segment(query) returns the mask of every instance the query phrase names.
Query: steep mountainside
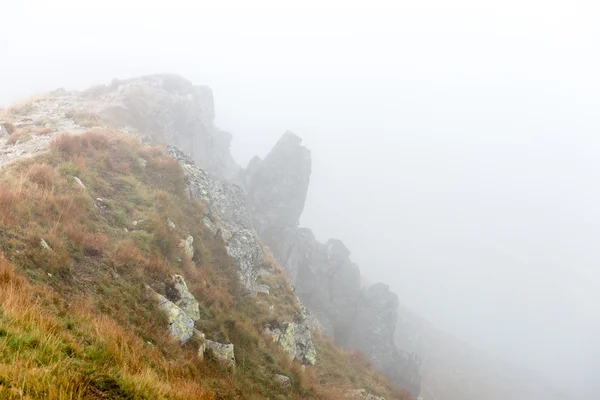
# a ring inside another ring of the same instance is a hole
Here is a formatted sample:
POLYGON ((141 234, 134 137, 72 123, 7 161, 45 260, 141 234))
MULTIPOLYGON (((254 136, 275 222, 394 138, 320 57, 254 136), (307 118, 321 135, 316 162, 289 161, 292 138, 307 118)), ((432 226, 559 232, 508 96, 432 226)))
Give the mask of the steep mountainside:
POLYGON ((58 90, 11 107, 0 115, 0 245, 2 249, 0 335, 0 394, 20 398, 60 398, 66 396, 90 398, 340 398, 407 398, 370 369, 370 365, 399 387, 425 400, 561 399, 531 374, 480 354, 403 309, 389 287, 381 283, 367 284, 347 247, 338 239, 319 242, 309 228, 298 226, 311 180, 311 156, 297 135, 287 131, 264 159, 255 157, 245 169, 236 165, 228 151, 232 136, 215 127, 212 91, 173 75, 154 75, 98 86, 80 93, 58 90), (64 132, 80 136, 59 139, 64 132))
POLYGON ((360 268, 350 260, 350 252, 340 240, 331 239, 326 243, 319 243, 309 228, 298 228, 299 221, 307 194, 311 169, 310 152, 300 144, 302 139, 287 131, 263 161, 256 157, 249 164, 243 179, 248 195, 258 233, 273 251, 295 285, 296 293, 322 324, 326 330, 342 347, 361 350, 374 366, 392 381, 411 392, 416 397, 420 392, 419 359, 415 353, 408 353, 399 349, 395 343, 396 322, 399 304, 396 294, 390 291, 388 286, 380 283, 365 287, 361 284, 360 268))
POLYGON ((56 91, 5 110, 0 118, 0 246, 3 252, 0 267, 0 395, 4 398, 220 398, 322 398, 409 399, 407 394, 393 387, 357 352, 338 349, 322 332, 320 321, 301 303, 280 266, 263 242, 243 188, 233 183, 243 175, 228 153, 229 136, 214 127, 210 91, 173 76, 162 75, 117 82, 82 92, 56 91))

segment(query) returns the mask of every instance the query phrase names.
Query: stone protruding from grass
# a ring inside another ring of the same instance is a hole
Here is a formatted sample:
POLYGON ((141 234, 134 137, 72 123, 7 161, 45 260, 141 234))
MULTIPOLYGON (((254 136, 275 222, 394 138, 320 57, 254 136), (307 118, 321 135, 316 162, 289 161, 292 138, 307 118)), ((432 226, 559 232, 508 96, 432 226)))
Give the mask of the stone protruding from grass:
POLYGON ((40 239, 40 247, 47 250, 51 250, 51 248, 48 244, 44 239, 40 239))
POLYGON ((280 327, 268 325, 265 328, 265 332, 272 337, 274 342, 281 346, 284 351, 289 354, 291 359, 295 359, 305 365, 316 365, 316 350, 312 341, 312 337, 308 326, 304 324, 300 324, 285 322, 280 327))
POLYGON ((79 177, 75 176, 73 178, 76 183, 80 186, 85 189, 86 187, 83 183, 79 177))
POLYGON ((347 394, 346 398, 348 399, 361 400, 387 400, 383 397, 377 396, 370 393, 366 390, 364 389, 354 389, 348 391, 347 394))
POLYGON ((231 344, 226 344, 213 341, 209 340, 206 340, 206 347, 207 351, 210 351, 215 358, 224 365, 233 367, 235 366, 235 362, 234 345, 230 343, 231 344))
POLYGON ((199 304, 196 298, 191 294, 183 277, 179 275, 173 275, 166 283, 166 295, 168 300, 172 302, 191 318, 194 322, 199 320, 200 318, 199 304))
POLYGON ((195 329, 194 328, 193 334, 194 340, 195 338, 198 343, 198 359, 203 362, 206 349, 206 341, 205 334, 195 329))
POLYGON ((180 342, 183 343, 187 342, 192 336, 194 328, 194 320, 179 307, 165 297, 157 293, 156 293, 159 308, 164 311, 167 315, 169 323, 169 333, 180 342))
POLYGON ((277 373, 274 377, 274 379, 277 383, 283 387, 290 387, 291 385, 291 381, 289 377, 284 375, 278 374, 277 373))
POLYGON ((184 253, 190 261, 193 259, 194 255, 194 246, 193 248, 194 239, 191 235, 187 235, 189 236, 184 240, 183 238, 180 242, 180 247, 183 248, 184 253))

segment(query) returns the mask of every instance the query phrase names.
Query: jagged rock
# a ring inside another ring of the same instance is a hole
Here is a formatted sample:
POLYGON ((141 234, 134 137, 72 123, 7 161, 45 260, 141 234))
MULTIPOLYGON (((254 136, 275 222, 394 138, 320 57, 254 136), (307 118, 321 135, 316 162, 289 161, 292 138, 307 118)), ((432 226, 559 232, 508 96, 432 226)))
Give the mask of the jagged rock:
POLYGON ((176 226, 170 218, 167 218, 167 225, 169 229, 175 229, 176 227, 176 226))
POLYGON ((407 388, 415 397, 420 391, 419 361, 416 356, 399 350, 394 343, 398 304, 389 290, 380 292, 378 285, 363 291, 359 267, 351 261, 349 249, 340 240, 332 239, 325 244, 318 242, 310 229, 298 227, 298 220, 302 212, 309 182, 311 166, 310 154, 301 144, 301 139, 287 132, 263 161, 256 157, 251 161, 243 175, 248 194, 248 201, 252 209, 254 226, 286 271, 294 286, 296 294, 318 320, 322 332, 331 336, 344 347, 361 350, 379 371, 387 375, 396 385, 407 388))
POLYGON ((278 374, 277 373, 274 377, 275 380, 280 386, 285 387, 290 387, 291 385, 291 381, 289 377, 284 375, 278 374))
POLYGON ((287 322, 278 327, 274 327, 268 324, 265 328, 265 332, 272 337, 274 342, 281 346, 284 351, 290 355, 291 359, 295 359, 303 364, 316 365, 316 350, 312 340, 312 336, 309 327, 305 324, 291 323, 287 322))
POLYGON ((111 120, 116 120, 125 125, 131 126, 141 132, 157 132, 160 137, 152 139, 179 147, 202 168, 221 178, 232 179, 238 175, 240 170, 229 153, 231 135, 216 128, 214 124, 215 113, 212 90, 205 86, 195 86, 190 82, 178 76, 163 74, 113 82, 111 86, 104 86, 85 93, 90 101, 97 100, 112 101, 115 106, 103 108, 99 114, 111 120))
POLYGON ((312 340, 312 336, 309 328, 307 324, 295 324, 294 334, 295 348, 296 350, 295 354, 295 358, 301 362, 302 364, 315 365, 317 361, 317 356, 316 349, 312 340))
POLYGON ((145 168, 147 165, 147 160, 144 160, 146 159, 140 157, 139 159, 138 157, 138 164, 141 166, 139 167, 145 168))
POLYGON ((52 250, 51 248, 44 239, 40 239, 40 247, 44 248, 42 249, 52 250))
POLYGON ((246 291, 255 291, 258 272, 262 263, 262 250, 256 233, 252 226, 252 220, 249 212, 245 195, 241 188, 235 184, 214 180, 204 171, 197 167, 192 159, 184 154, 180 149, 169 145, 168 149, 170 153, 182 166, 188 182, 187 190, 190 196, 200 199, 206 207, 207 214, 203 220, 204 225, 215 235, 220 237, 225 243, 227 252, 238 272, 238 276, 246 291))
MULTIPOLYGON (((26 115, 12 115, 17 119, 14 124, 28 123, 25 119, 39 121, 52 120, 51 134, 57 132, 81 133, 89 130, 89 123, 113 127, 124 133, 137 133, 145 140, 160 144, 171 144, 179 147, 205 170, 218 178, 229 180, 234 179, 239 175, 240 169, 235 163, 230 153, 231 134, 217 129, 214 123, 215 116, 212 90, 205 86, 196 86, 179 76, 166 74, 159 74, 124 80, 115 80, 109 85, 99 85, 83 92, 71 91, 53 91, 43 98, 31 102, 26 115)), ((51 135, 35 135, 27 144, 21 143, 16 146, 33 153, 38 147, 47 148, 51 140, 51 135)))
POLYGON ((365 290, 359 301, 353 323, 346 342, 346 347, 359 349, 365 354, 374 367, 380 371, 392 381, 416 397, 420 392, 421 377, 419 371, 420 361, 416 354, 399 350, 394 344, 394 338, 399 304, 397 295, 389 290, 388 286, 378 282, 365 290), (362 327, 360 330, 355 327, 362 327))
POLYGON ((364 389, 354 389, 348 391, 346 397, 348 399, 363 400, 386 400, 385 398, 371 394, 364 389))
POLYGON ((295 340, 295 324, 291 323, 285 323, 283 330, 277 339, 277 343, 282 347, 284 351, 291 355, 292 359, 295 358, 296 351, 295 340))
POLYGON ((83 188, 87 188, 85 186, 79 177, 75 176, 73 178, 77 184, 83 188))
POLYGON ((189 258, 187 259, 192 260, 194 256, 194 249, 193 245, 194 239, 191 235, 187 235, 189 236, 184 240, 180 240, 180 247, 182 247, 184 251, 184 254, 189 258))
POLYGON ((169 323, 169 331, 172 337, 173 337, 182 343, 184 343, 190 339, 193 333, 194 327, 194 320, 179 307, 165 297, 159 294, 154 292, 158 299, 158 305, 160 309, 164 311, 167 315, 169 323))
POLYGON ((200 361, 204 360, 204 356, 206 351, 206 339, 204 333, 201 332, 195 329, 194 329, 193 333, 193 337, 195 338, 198 343, 198 357, 200 361))
POLYGON ((9 135, 8 131, 4 125, 0 125, 0 137, 7 136, 9 135))
POLYGON ((270 229, 278 230, 290 226, 296 227, 304 207, 311 173, 310 151, 301 144, 301 138, 288 131, 282 137, 263 161, 257 158, 253 159, 249 165, 244 175, 244 182, 255 221, 255 227, 260 235, 270 229))
POLYGON ((270 288, 268 285, 264 284, 256 284, 253 291, 264 294, 269 295, 270 293, 270 288))
POLYGON ((179 275, 173 275, 170 280, 167 281, 165 287, 167 299, 176 305, 191 318, 194 322, 200 319, 199 304, 197 300, 189 291, 186 283, 183 277, 179 275))
POLYGON ((230 366, 235 366, 234 344, 225 344, 213 341, 206 339, 206 347, 207 351, 211 351, 214 357, 219 361, 225 365, 230 366))

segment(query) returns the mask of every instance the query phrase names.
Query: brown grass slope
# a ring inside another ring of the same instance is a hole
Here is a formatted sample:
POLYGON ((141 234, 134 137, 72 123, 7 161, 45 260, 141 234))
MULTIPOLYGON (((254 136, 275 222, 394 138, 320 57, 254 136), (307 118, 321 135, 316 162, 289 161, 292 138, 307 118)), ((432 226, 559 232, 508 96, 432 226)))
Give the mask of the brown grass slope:
POLYGON ((298 309, 283 272, 276 268, 270 279, 281 283, 267 300, 243 295, 223 243, 202 227, 203 204, 185 195, 185 178, 180 166, 159 148, 142 145, 136 139, 110 132, 92 131, 83 135, 57 137, 48 153, 12 164, 0 172, 0 399, 46 399, 340 399, 348 388, 363 388, 389 399, 408 399, 373 371, 360 355, 340 350, 323 337, 314 337, 318 352, 318 365, 305 368, 290 362, 286 354, 261 332, 269 316, 270 301, 290 315, 298 309), (234 342, 238 367, 230 371, 210 359, 199 362, 194 342, 181 346, 167 336, 167 321, 145 290, 146 284, 161 292, 168 275, 176 273, 184 276, 191 291, 201 304, 201 320, 196 324, 210 339, 234 342), (190 233, 194 238, 195 260, 186 260, 177 244, 190 233), (290 376, 292 385, 284 389, 273 380, 274 373, 290 376), (176 229, 167 228, 167 217, 175 223, 176 229), (85 184, 85 189, 74 180, 75 175, 85 184), (42 238, 52 249, 42 248, 42 238))

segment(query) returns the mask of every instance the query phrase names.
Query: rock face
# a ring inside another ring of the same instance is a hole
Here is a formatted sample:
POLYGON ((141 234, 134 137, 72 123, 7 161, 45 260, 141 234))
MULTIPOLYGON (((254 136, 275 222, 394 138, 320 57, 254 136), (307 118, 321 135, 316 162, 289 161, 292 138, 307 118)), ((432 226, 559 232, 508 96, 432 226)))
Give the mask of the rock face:
POLYGON ((180 245, 183 249, 185 254, 189 260, 192 260, 194 256, 194 249, 193 245, 194 239, 192 236, 188 236, 184 241, 182 238, 180 245))
POLYGON ((206 349, 211 352, 216 359, 225 365, 230 366, 235 366, 234 344, 225 344, 209 340, 206 340, 206 349))
POLYGON ((274 377, 275 382, 277 382, 280 386, 285 387, 289 387, 291 386, 291 382, 290 378, 284 375, 278 374, 277 373, 274 377))
POLYGON ((386 400, 382 397, 373 395, 369 393, 364 389, 357 389, 353 390, 349 390, 346 396, 347 399, 362 400, 386 400))
MULTIPOLYGON (((420 391, 419 360, 415 355, 399 350, 394 342, 398 308, 398 299, 385 285, 376 284, 368 288, 362 287, 359 267, 351 261, 349 249, 339 240, 331 239, 325 243, 318 242, 310 229, 297 227, 303 209, 310 178, 311 166, 310 153, 301 144, 301 140, 288 131, 264 160, 254 158, 243 175, 255 226, 264 241, 271 249, 292 280, 298 297, 316 316, 324 330, 344 347, 362 351, 375 367, 399 386, 408 389, 416 398, 420 391)), ((285 341, 284 331, 280 340, 285 341)))
POLYGON ((244 175, 248 198, 253 211, 255 226, 258 232, 262 236, 269 230, 277 230, 289 226, 297 226, 304 207, 311 173, 310 151, 301 145, 301 139, 288 130, 277 143, 275 147, 262 162, 257 156, 251 161, 244 175))
MULTIPOLYGON (((236 178, 240 171, 230 154, 231 135, 215 127, 214 122, 215 115, 212 90, 205 86, 197 86, 179 76, 166 74, 159 74, 124 80, 114 80, 111 84, 97 86, 83 92, 58 90, 28 104, 26 113, 13 113, 14 128, 26 128, 31 120, 38 121, 49 134, 37 135, 25 143, 7 147, 5 155, 0 151, 0 165, 15 158, 30 155, 43 150, 48 147, 53 132, 82 133, 93 127, 111 126, 121 131, 137 133, 143 139, 161 144, 178 146, 203 169, 215 177, 228 180, 236 178)), ((5 138, 0 143, 5 143, 5 138)))
POLYGON ((141 132, 150 132, 155 134, 154 140, 179 147, 202 168, 221 178, 232 179, 238 174, 239 169, 233 160, 229 151, 232 135, 216 128, 214 124, 214 104, 212 90, 206 86, 196 86, 179 76, 163 74, 122 81, 116 80, 110 85, 93 88, 83 94, 93 100, 112 101, 113 106, 100 111, 100 115, 108 120, 116 120, 141 132))
POLYGON ((200 319, 199 303, 194 296, 190 293, 184 280, 180 275, 174 275, 165 285, 167 299, 174 303, 177 306, 195 322, 200 319))
POLYGON ((304 323, 293 323, 287 322, 278 326, 266 325, 265 332, 272 336, 274 342, 278 344, 290 355, 291 359, 295 359, 306 365, 315 365, 317 360, 316 350, 312 340, 312 336, 308 324, 304 323))
POLYGON ((224 242, 229 256, 236 267, 241 283, 247 291, 257 291, 257 283, 258 271, 262 263, 262 250, 258 240, 258 236, 252 225, 252 220, 249 212, 245 195, 241 188, 234 184, 223 181, 214 180, 204 171, 197 167, 192 159, 186 155, 179 149, 173 146, 169 146, 168 151, 180 164, 183 168, 187 179, 187 190, 190 196, 200 199, 207 208, 207 214, 202 221, 215 235, 219 235, 224 242))
POLYGON ((192 337, 194 328, 194 320, 180 308, 165 297, 157 293, 156 294, 158 301, 159 308, 165 312, 169 321, 169 334, 182 343, 187 342, 192 337))
POLYGON ((397 295, 389 290, 387 285, 380 283, 376 283, 363 291, 360 299, 357 304, 356 312, 352 324, 362 329, 352 329, 347 337, 345 342, 347 347, 361 349, 369 358, 373 366, 401 387, 415 395, 420 394, 420 377, 419 372, 420 360, 415 354, 398 350, 394 343, 398 309, 399 305, 397 295))

